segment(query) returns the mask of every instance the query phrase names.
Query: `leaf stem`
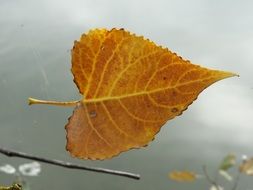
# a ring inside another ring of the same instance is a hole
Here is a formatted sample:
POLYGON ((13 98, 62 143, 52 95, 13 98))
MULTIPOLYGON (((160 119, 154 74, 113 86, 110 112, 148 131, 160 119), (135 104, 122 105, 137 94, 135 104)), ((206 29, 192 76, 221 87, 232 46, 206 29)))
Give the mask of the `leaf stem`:
POLYGON ((28 103, 29 105, 38 104, 54 105, 59 106, 75 106, 81 101, 75 101, 63 102, 53 101, 41 100, 29 97, 28 99, 28 103))

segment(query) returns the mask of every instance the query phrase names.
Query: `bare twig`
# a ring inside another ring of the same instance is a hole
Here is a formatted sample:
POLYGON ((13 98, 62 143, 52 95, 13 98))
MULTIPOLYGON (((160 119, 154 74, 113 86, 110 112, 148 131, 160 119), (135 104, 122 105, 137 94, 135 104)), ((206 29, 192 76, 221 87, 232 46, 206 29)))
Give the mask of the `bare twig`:
POLYGON ((86 170, 100 173, 104 173, 108 174, 121 176, 130 178, 138 180, 140 179, 140 175, 127 172, 114 170, 102 168, 92 167, 78 165, 71 163, 53 159, 49 159, 36 156, 27 154, 22 152, 15 151, 6 149, 2 147, 0 147, 0 153, 10 157, 18 157, 33 160, 53 165, 60 166, 66 168, 73 169, 86 170))
POLYGON ((205 176, 208 182, 214 186, 216 186, 214 187, 218 190, 220 190, 219 186, 215 181, 211 179, 207 172, 207 170, 205 164, 202 168, 205 176))
POLYGON ((238 171, 234 184, 232 190, 236 190, 237 189, 240 177, 240 175, 239 171, 238 171))

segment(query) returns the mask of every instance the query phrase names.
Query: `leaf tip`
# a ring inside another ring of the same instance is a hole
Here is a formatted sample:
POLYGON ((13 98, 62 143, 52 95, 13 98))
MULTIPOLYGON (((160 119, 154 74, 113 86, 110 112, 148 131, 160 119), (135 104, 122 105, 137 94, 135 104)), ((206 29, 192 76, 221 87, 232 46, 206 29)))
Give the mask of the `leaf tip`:
POLYGON ((228 72, 228 77, 240 77, 240 75, 236 73, 230 72, 228 72))
POLYGON ((213 72, 213 76, 215 80, 215 82, 221 80, 226 79, 232 77, 238 77, 240 76, 236 73, 231 72, 227 71, 216 70, 212 70, 213 72))
POLYGON ((239 74, 231 72, 223 71, 220 72, 220 77, 224 79, 226 78, 235 77, 239 77, 239 74))

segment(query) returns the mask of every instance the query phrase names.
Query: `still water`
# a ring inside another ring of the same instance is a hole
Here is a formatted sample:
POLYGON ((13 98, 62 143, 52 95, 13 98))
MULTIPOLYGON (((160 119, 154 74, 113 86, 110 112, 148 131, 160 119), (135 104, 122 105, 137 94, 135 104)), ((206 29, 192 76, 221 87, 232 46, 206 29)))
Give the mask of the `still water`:
MULTIPOLYGON (((50 158, 58 159, 80 164, 133 172, 141 174, 141 180, 137 181, 121 177, 82 171, 70 170, 42 164, 40 174, 36 177, 24 177, 31 189, 59 189, 63 190, 76 189, 116 189, 146 189, 169 189, 186 190, 207 189, 211 186, 203 178, 193 183, 178 183, 168 180, 168 172, 175 170, 191 170, 202 174, 201 165, 206 165, 211 176, 215 174, 220 161, 227 153, 234 152, 239 158, 244 154, 253 157, 253 81, 252 77, 253 65, 253 24, 252 1, 211 1, 207 0, 177 1, 158 0, 154 1, 140 0, 117 1, 113 0, 104 1, 100 0, 45 1, 21 0, 0 0, 0 146, 50 158), (126 29, 150 39, 161 45, 166 46, 186 59, 206 67, 231 71, 240 74, 240 78, 230 78, 217 83, 205 90, 184 114, 167 123, 149 146, 139 150, 132 150, 110 160, 104 161, 85 161, 71 158, 65 150, 65 132, 64 127, 68 118, 72 113, 72 108, 41 106, 28 107, 27 98, 31 96, 43 99, 49 99, 62 101, 71 100, 77 100, 81 98, 76 87, 73 82, 73 77, 70 71, 70 52, 74 40, 79 39, 80 35, 92 28, 103 27, 110 28, 114 27, 126 29)), ((11 158, 0 155, 0 165, 10 164, 17 168, 21 164, 28 163, 27 159, 11 158)), ((252 177, 243 177, 240 182, 239 189, 253 189, 252 177)), ((11 184, 15 177, 1 172, 0 177, 0 184, 11 184)), ((226 190, 231 186, 228 182, 222 181, 226 190)))

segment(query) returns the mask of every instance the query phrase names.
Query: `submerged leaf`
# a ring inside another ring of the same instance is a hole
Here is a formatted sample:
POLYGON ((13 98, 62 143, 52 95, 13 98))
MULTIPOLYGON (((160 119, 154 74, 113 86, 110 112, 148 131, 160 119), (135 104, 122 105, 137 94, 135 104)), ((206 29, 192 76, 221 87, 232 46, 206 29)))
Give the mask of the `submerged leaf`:
POLYGON ((253 158, 249 158, 249 159, 243 161, 239 167, 239 170, 240 172, 245 174, 249 176, 253 176, 253 158))
POLYGON ((192 182, 196 180, 197 178, 197 174, 193 172, 187 171, 174 171, 169 173, 169 178, 172 180, 180 182, 192 182))
POLYGON ((223 170, 226 171, 232 167, 236 164, 236 156, 233 154, 228 154, 222 161, 220 165, 219 170, 223 170))

